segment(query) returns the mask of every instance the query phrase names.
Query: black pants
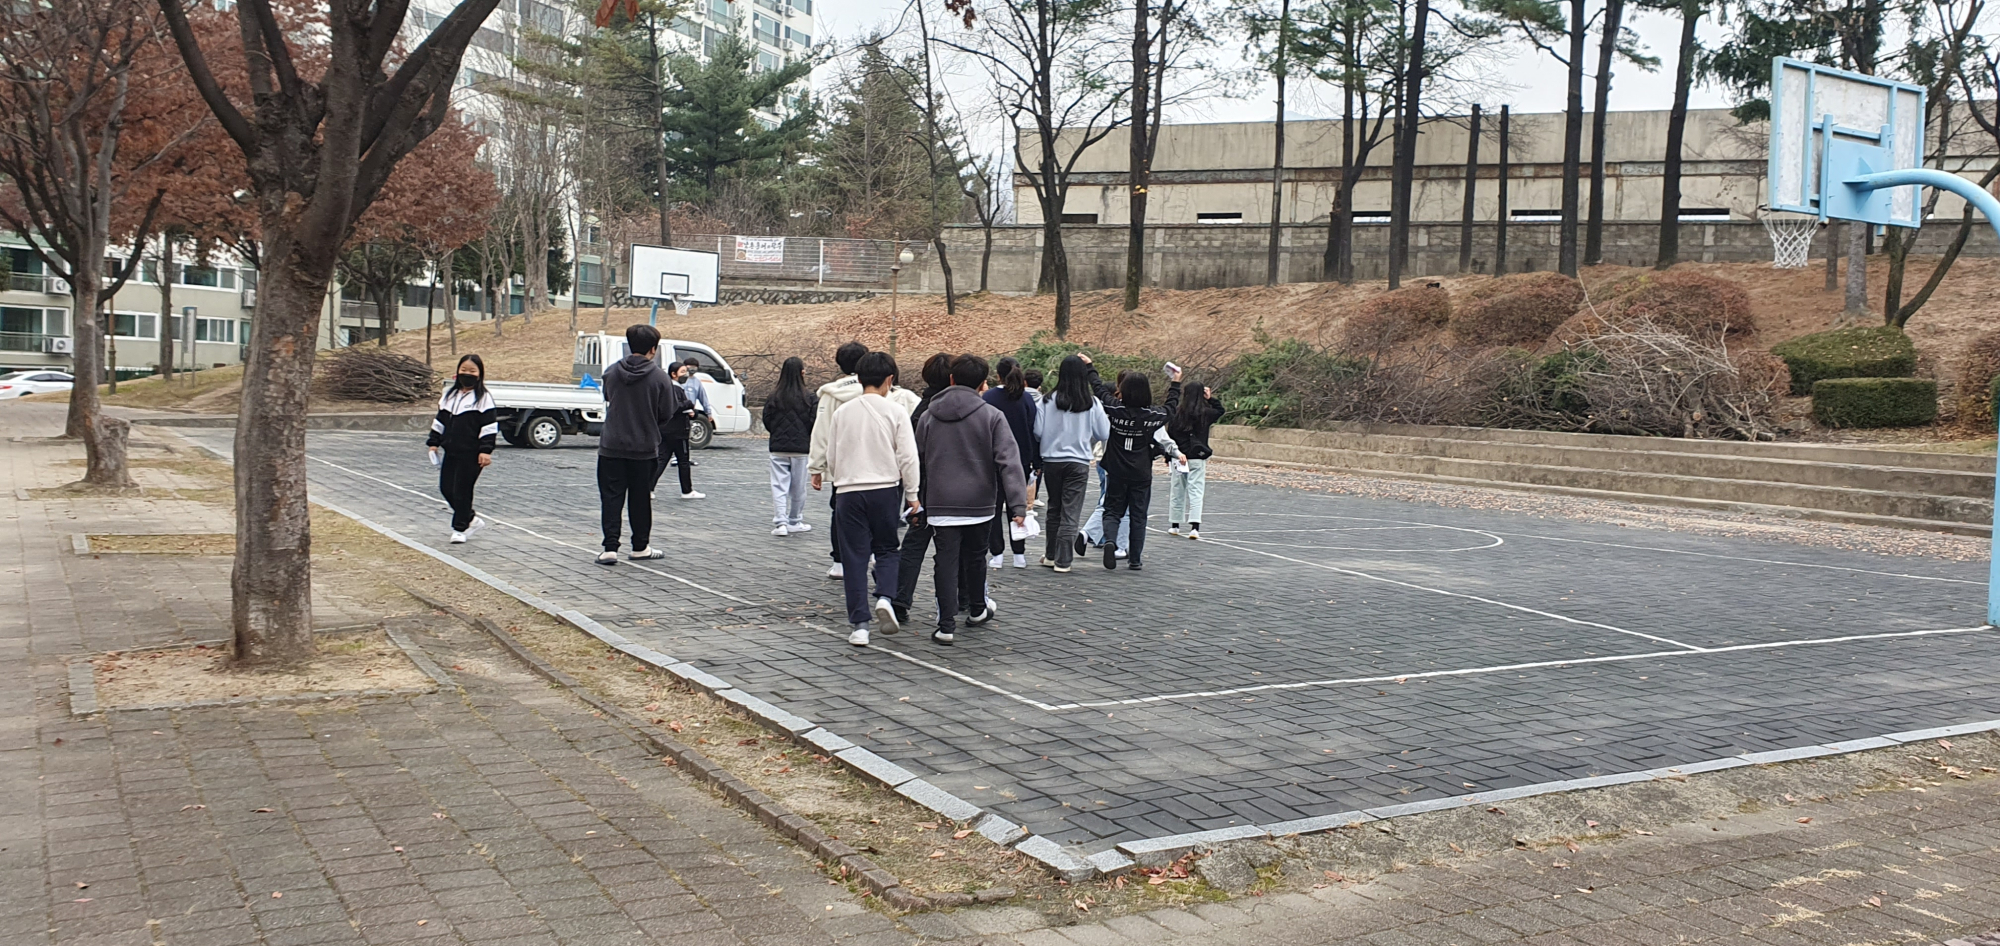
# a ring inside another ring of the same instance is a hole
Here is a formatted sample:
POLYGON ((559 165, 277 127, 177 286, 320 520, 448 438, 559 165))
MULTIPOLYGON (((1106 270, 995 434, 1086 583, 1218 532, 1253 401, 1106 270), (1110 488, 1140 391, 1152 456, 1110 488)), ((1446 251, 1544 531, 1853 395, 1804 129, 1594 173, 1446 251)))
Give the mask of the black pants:
POLYGON ((1075 539, 1083 524, 1082 509, 1090 474, 1088 463, 1069 461, 1052 461, 1043 463, 1044 487, 1048 500, 1048 521, 1044 526, 1047 542, 1045 556, 1063 566, 1069 566, 1073 560, 1075 539))
POLYGON ((652 512, 650 493, 652 484, 657 478, 659 462, 658 458, 631 459, 600 456, 597 462, 597 479, 600 496, 604 551, 616 551, 620 544, 621 514, 628 509, 632 532, 632 549, 639 550, 649 548, 652 512))
POLYGON ((893 602, 906 613, 912 608, 916 586, 920 581, 923 559, 933 542, 934 530, 927 523, 912 524, 904 535, 901 546, 898 592, 893 602))
POLYGON ((462 452, 446 450, 443 454, 439 485, 440 493, 452 510, 452 532, 464 532, 476 518, 473 504, 475 484, 482 471, 478 461, 482 455, 478 451, 462 452))
POLYGON ((670 459, 679 459, 678 467, 681 494, 693 493, 689 455, 689 440, 685 437, 669 439, 663 439, 661 443, 661 452, 657 462, 657 467, 648 486, 649 493, 655 489, 658 481, 663 475, 669 464, 670 459))
POLYGON ((963 607, 976 607, 982 605, 986 596, 986 567, 984 556, 989 522, 974 525, 937 527, 933 539, 937 549, 934 573, 939 628, 955 628, 957 612, 963 607))
POLYGON ((1150 476, 1142 478, 1128 478, 1111 472, 1107 478, 1104 526, 1108 546, 1114 544, 1122 520, 1129 514, 1131 523, 1127 560, 1128 566, 1140 564, 1144 546, 1152 480, 1150 476))
POLYGON ((830 473, 823 477, 829 496, 829 508, 835 512, 830 518, 827 530, 831 549, 830 556, 831 560, 837 564, 842 562, 840 535, 840 522, 838 514, 838 499, 837 492, 831 485, 831 477, 830 473))
POLYGON ((899 554, 899 527, 904 506, 901 487, 891 487, 841 493, 837 495, 836 520, 840 525, 842 559, 855 567, 844 569, 844 587, 849 623, 857 625, 869 623, 872 616, 866 565, 871 554, 875 557, 875 593, 876 597, 893 598, 897 592, 901 558, 899 554))

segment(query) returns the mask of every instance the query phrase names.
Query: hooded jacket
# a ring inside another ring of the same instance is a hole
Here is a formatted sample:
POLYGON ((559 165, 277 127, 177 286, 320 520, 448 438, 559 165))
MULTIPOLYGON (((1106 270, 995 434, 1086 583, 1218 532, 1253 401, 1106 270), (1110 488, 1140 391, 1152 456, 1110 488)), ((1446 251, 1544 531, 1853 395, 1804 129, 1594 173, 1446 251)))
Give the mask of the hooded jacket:
POLYGON ((604 370, 602 382, 606 405, 598 452, 600 456, 623 459, 657 459, 661 442, 669 437, 675 418, 685 415, 690 405, 683 389, 671 380, 655 361, 642 355, 628 355, 604 370))
POLYGON ((992 387, 983 395, 983 399, 1002 413, 1007 418, 1010 428, 1016 439, 1024 471, 1031 474, 1039 465, 1039 451, 1035 432, 1038 410, 1036 402, 1024 389, 1018 398, 1009 397, 1005 387, 992 387))
POLYGON ((955 384, 933 396, 915 431, 922 466, 923 506, 929 518, 991 516, 996 496, 1004 495, 1009 517, 1022 517, 1026 511, 1025 482, 1018 445, 1004 414, 981 399, 973 389, 955 384))
MULTIPOLYGON (((816 392, 817 410, 810 440, 808 472, 820 474, 827 474, 827 449, 831 439, 831 416, 838 408, 861 396, 863 389, 856 375, 848 375, 821 386, 816 392)), ((900 406, 907 412, 914 412, 920 400, 917 394, 896 385, 891 389, 886 399, 900 406)))

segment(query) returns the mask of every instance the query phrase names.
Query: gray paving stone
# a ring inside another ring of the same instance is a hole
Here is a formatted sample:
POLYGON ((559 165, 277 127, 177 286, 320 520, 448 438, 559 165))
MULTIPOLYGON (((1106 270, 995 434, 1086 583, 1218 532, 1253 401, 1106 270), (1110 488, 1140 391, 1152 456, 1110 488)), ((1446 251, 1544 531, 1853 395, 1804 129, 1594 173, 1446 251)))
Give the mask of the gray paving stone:
POLYGON ((1040 863, 1054 874, 1067 880, 1075 881, 1082 880, 1094 875, 1097 869, 1093 864, 1046 838, 1038 836, 1031 836, 1015 846, 1016 850, 1040 863))
POLYGON ((925 780, 913 778, 898 785, 895 789, 898 793, 936 812, 953 821, 963 823, 970 822, 982 815, 982 809, 946 792, 925 780))
POLYGON ((898 786, 917 777, 914 773, 866 749, 855 747, 836 752, 834 756, 867 776, 890 787, 898 786))

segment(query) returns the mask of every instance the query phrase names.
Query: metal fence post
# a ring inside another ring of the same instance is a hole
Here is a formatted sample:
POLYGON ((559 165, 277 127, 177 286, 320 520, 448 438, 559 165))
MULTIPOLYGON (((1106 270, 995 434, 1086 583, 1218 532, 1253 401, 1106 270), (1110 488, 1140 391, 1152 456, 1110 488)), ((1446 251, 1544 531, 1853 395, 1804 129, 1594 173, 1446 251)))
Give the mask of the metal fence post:
POLYGON ((826 268, 825 245, 825 240, 822 238, 818 240, 818 264, 817 268, 818 284, 823 287, 825 280, 826 268))

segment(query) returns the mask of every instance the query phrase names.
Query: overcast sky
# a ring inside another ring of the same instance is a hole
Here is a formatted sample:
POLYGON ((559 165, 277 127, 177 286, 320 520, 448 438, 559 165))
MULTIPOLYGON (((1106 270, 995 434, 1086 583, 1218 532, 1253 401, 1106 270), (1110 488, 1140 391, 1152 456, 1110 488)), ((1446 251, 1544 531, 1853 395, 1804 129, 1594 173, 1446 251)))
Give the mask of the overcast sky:
MULTIPOLYGON (((1615 110, 1665 109, 1670 107, 1679 30, 1678 17, 1642 11, 1631 24, 1651 54, 1661 58, 1661 67, 1649 74, 1627 64, 1614 75, 1610 107, 1615 110)), ((1561 111, 1565 100, 1564 70, 1545 55, 1524 44, 1512 44, 1493 53, 1494 74, 1500 76, 1495 88, 1481 96, 1488 108, 1507 103, 1522 112, 1561 111)), ((822 0, 815 4, 820 38, 845 45, 872 28, 887 28, 905 8, 907 0, 822 0)), ((1227 101, 1210 100, 1168 118, 1179 121, 1270 120, 1274 112, 1272 85, 1267 79, 1254 94, 1227 101)), ((1330 109, 1295 87, 1288 113, 1291 118, 1327 117, 1330 109)), ((1722 91, 1696 86, 1690 103, 1695 107, 1724 107, 1734 104, 1722 91)), ((1705 19, 1701 36, 1710 43, 1721 39, 1721 30, 1705 19)), ((832 80, 827 70, 818 77, 823 93, 832 80)), ((1586 102, 1595 93, 1586 81, 1586 102)), ((1325 103, 1338 102, 1329 95, 1325 103)))

